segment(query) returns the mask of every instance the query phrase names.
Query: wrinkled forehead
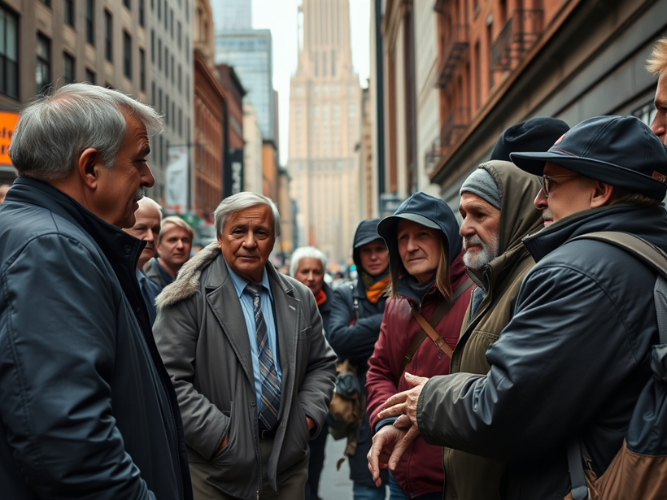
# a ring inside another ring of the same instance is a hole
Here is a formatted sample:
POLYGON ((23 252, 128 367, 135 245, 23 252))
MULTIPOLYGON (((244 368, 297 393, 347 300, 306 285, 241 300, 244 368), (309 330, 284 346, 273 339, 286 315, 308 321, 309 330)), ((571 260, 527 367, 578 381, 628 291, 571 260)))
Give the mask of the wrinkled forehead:
POLYGON ((272 209, 267 205, 263 204, 260 204, 232 212, 226 217, 224 230, 227 231, 233 227, 244 226, 269 228, 273 234, 273 227, 274 223, 272 209))

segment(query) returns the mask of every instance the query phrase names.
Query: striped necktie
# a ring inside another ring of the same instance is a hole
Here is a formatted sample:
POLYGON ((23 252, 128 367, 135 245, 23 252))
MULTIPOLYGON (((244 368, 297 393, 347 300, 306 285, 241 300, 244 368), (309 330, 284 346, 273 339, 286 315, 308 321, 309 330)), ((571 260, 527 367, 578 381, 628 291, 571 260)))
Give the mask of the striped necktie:
POLYGON ((261 285, 255 284, 248 284, 244 291, 253 297, 253 305, 256 330, 256 339, 262 383, 262 394, 261 399, 262 407, 259 414, 259 420, 267 430, 272 430, 276 426, 278 418, 278 413, 280 405, 280 391, 275 364, 268 340, 267 328, 260 305, 260 293, 261 285))

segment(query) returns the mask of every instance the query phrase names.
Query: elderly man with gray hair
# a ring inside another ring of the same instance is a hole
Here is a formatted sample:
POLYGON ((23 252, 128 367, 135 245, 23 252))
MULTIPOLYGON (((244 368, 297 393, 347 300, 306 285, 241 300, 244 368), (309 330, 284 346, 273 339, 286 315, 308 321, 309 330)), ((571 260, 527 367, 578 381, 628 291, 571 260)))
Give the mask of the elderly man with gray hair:
POLYGON ((280 231, 278 210, 270 199, 258 194, 241 192, 223 200, 214 213, 217 241, 204 248, 183 266, 176 280, 165 288, 157 300, 158 314, 154 328, 157 344, 175 387, 183 420, 194 493, 197 500, 220 499, 303 499, 307 472, 308 440, 317 436, 323 429, 334 385, 336 356, 325 340, 315 298, 309 289, 297 281, 279 273, 268 260, 280 231))
POLYGON ((19 174, 0 209, 0 286, 3 291, 0 301, 0 477, 3 499, 153 499, 180 500, 192 498, 182 429, 175 392, 157 351, 135 271, 145 243, 119 229, 133 226, 142 191, 155 183, 146 161, 150 151, 148 134, 161 132, 162 120, 154 110, 116 91, 86 84, 71 84, 35 100, 22 111, 10 146, 10 157, 19 174))

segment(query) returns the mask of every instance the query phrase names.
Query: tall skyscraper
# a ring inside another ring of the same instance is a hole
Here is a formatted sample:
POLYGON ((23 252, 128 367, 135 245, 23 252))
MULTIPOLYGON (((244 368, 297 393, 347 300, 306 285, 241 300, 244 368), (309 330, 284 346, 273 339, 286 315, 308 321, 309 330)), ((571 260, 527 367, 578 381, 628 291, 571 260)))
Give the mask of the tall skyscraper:
POLYGON ((252 28, 252 0, 215 0, 211 3, 213 8, 215 29, 220 32, 243 30, 248 30, 252 28))
POLYGON ((219 31, 216 25, 216 36, 215 59, 216 64, 227 64, 233 67, 247 93, 243 101, 251 103, 256 112, 264 140, 276 140, 275 119, 275 99, 272 82, 273 71, 272 60, 272 39, 270 29, 256 30, 219 31))
POLYGON ((361 91, 358 79, 352 68, 350 38, 349 0, 303 0, 300 12, 301 29, 297 70, 290 83, 289 168, 292 194, 298 205, 297 225, 300 245, 311 244, 320 248, 334 261, 344 264, 350 255, 353 234, 359 219, 358 159, 355 147, 359 140, 361 91))

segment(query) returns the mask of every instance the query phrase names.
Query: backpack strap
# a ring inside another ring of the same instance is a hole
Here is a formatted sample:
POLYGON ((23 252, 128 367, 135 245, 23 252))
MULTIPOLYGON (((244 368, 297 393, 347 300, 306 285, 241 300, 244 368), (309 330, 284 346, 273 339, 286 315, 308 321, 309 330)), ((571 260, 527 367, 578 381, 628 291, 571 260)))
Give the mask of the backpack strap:
POLYGON ((456 302, 473 284, 472 280, 469 278, 464 282, 458 286, 449 300, 441 303, 428 321, 411 305, 411 312, 422 328, 422 329, 413 340, 402 362, 399 378, 404 372, 407 366, 416 352, 428 335, 436 344, 450 359, 453 353, 450 347, 444 341, 434 330, 444 316, 456 302))
MULTIPOLYGON (((667 280, 667 254, 661 249, 644 239, 630 233, 613 231, 604 231, 581 235, 567 241, 586 239, 598 240, 615 246, 624 250, 640 260, 657 272, 659 276, 654 289, 654 295, 659 292, 659 279, 667 280)), ((572 500, 585 500, 589 498, 590 493, 586 483, 582 459, 582 444, 579 439, 575 438, 568 445, 567 449, 568 463, 572 486, 572 500)), ((663 344, 667 343, 667 309, 656 306, 656 311, 660 341, 663 344)))

